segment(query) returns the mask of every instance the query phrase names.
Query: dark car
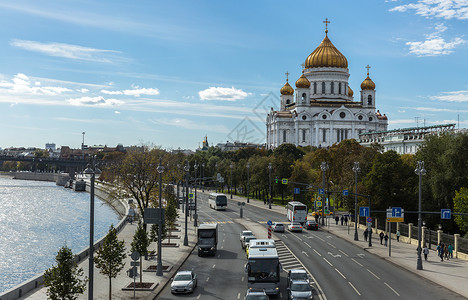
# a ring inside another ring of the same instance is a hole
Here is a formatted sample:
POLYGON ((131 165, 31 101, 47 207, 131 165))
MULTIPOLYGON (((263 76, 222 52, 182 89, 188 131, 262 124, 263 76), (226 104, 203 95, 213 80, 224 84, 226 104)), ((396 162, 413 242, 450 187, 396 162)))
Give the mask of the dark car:
POLYGON ((312 220, 308 220, 308 222, 307 220, 305 226, 307 230, 318 230, 318 223, 316 221, 312 220))

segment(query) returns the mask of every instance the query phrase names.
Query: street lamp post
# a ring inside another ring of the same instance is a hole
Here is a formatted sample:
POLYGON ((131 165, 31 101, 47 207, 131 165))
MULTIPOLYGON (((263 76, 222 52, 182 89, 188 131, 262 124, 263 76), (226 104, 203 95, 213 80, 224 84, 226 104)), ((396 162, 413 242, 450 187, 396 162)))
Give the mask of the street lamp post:
POLYGON ((355 209, 354 213, 355 215, 355 227, 354 240, 357 241, 358 241, 358 236, 357 227, 358 219, 357 214, 358 216, 357 207, 357 186, 358 174, 361 170, 359 166, 359 162, 354 162, 354 165, 352 169, 355 174, 355 209))
POLYGON ((421 254, 421 239, 422 233, 421 235, 422 225, 422 218, 421 214, 422 206, 422 176, 426 174, 426 170, 424 168, 424 161, 418 161, 417 164, 417 169, 416 167, 415 172, 419 177, 419 192, 418 213, 418 244, 417 253, 418 251, 417 260, 417 270, 422 270, 423 268, 421 254))
POLYGON ((233 198, 232 191, 232 175, 233 167, 234 167, 232 162, 231 161, 230 168, 230 196, 231 200, 233 198))
POLYGON ((196 161, 194 166, 195 174, 195 191, 194 189, 195 197, 195 202, 194 219, 194 227, 197 227, 197 169, 199 165, 198 165, 196 161))
POLYGON ((89 272, 88 276, 89 280, 88 295, 88 299, 91 300, 93 299, 93 291, 94 269, 94 216, 95 180, 95 176, 101 174, 100 170, 94 166, 91 169, 91 165, 88 164, 87 168, 84 172, 87 177, 90 178, 90 229, 89 252, 89 272))
POLYGON ((216 176, 215 174, 216 178, 216 194, 218 191, 218 176, 217 178, 218 170, 218 164, 216 161, 215 166, 215 170, 216 176))
POLYGON ((158 233, 158 248, 157 265, 157 269, 156 276, 163 276, 162 263, 162 229, 163 225, 162 214, 162 173, 164 172, 164 168, 162 165, 162 157, 160 157, 160 159, 159 164, 157 168, 157 172, 159 173, 159 212, 158 233))
POLYGON ((249 177, 250 165, 248 162, 246 166, 247 168, 247 203, 251 202, 249 200, 249 177))
MULTIPOLYGON (((326 177, 326 171, 328 168, 328 163, 324 161, 321 163, 322 177, 322 187, 324 192, 323 196, 325 197, 326 177)), ((322 201, 322 227, 324 224, 325 215, 324 212, 324 207, 323 202, 325 201, 322 201)))
POLYGON ((176 172, 177 176, 177 207, 179 210, 180 206, 179 200, 180 196, 180 181, 178 177, 179 175, 180 164, 177 164, 177 174, 176 172))
POLYGON ((202 163, 201 167, 202 167, 201 171, 202 169, 202 192, 204 192, 205 179, 204 177, 205 163, 202 163))
MULTIPOLYGON (((372 247, 372 227, 370 224, 369 229, 370 229, 368 233, 368 237, 369 241, 368 246, 371 247, 372 247)), ((368 199, 369 213, 369 218, 371 215, 371 197, 372 196, 368 195, 368 199)))
POLYGON ((189 175, 190 167, 188 161, 186 161, 186 165, 184 166, 185 176, 186 177, 185 190, 186 197, 185 198, 185 232, 183 245, 186 246, 188 246, 188 234, 187 230, 188 206, 188 197, 189 191, 188 187, 189 183, 189 175))
POLYGON ((272 196, 271 187, 271 177, 272 163, 269 163, 268 167, 269 171, 269 200, 268 198, 269 202, 269 209, 271 209, 272 196))

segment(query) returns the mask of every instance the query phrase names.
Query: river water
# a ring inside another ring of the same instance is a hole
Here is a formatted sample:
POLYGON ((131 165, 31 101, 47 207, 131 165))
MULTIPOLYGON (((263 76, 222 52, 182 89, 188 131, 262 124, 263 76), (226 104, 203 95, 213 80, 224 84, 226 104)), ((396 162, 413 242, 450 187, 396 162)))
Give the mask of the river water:
MULTIPOLYGON (((45 270, 56 264, 55 257, 59 249, 65 245, 73 250, 74 254, 89 246, 89 216, 90 194, 85 192, 78 192, 58 186, 50 182, 16 180, 5 177, 0 177, 0 293, 5 291, 37 275, 43 274, 45 270)), ((111 224, 117 225, 119 218, 115 211, 98 198, 95 197, 95 241, 106 234, 111 224)))

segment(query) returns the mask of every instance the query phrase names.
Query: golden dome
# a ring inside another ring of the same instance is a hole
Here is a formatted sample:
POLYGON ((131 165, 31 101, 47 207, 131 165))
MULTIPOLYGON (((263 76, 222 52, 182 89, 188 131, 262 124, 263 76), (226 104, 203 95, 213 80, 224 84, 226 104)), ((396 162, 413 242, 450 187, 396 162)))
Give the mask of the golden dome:
POLYGON ((294 89, 289 85, 288 80, 287 81, 283 87, 281 88, 280 93, 283 95, 293 95, 294 93, 294 89))
POLYGON ((350 89, 352 88, 348 86, 348 95, 349 97, 353 97, 354 93, 352 89, 350 89))
POLYGON ((344 68, 348 68, 348 63, 346 58, 332 43, 329 39, 327 35, 328 30, 326 30, 326 35, 321 43, 307 58, 305 62, 305 68, 329 67, 344 68))
POLYGON ((309 80, 304 76, 304 72, 296 82, 296 84, 295 82, 296 88, 310 88, 311 84, 309 80))
POLYGON ((375 83, 370 79, 369 74, 370 73, 367 73, 367 77, 361 84, 361 90, 374 90, 375 88, 375 83))

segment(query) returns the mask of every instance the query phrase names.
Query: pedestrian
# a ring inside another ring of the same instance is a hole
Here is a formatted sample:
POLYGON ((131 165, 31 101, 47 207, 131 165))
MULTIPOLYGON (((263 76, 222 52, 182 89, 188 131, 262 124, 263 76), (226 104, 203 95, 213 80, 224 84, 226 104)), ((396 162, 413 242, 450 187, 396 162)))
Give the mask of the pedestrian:
POLYGON ((381 231, 379 235, 380 241, 381 246, 384 238, 384 233, 381 231))
POLYGON ((442 262, 443 260, 443 251, 444 247, 442 242, 441 241, 437 247, 438 255, 441 259, 442 262))
POLYGON ((453 248, 452 244, 449 244, 448 249, 448 251, 449 257, 453 259, 453 248))
POLYGON ((364 239, 366 241, 367 241, 368 235, 368 230, 367 227, 363 233, 364 239))
POLYGON ((345 221, 345 225, 348 226, 348 218, 346 215, 344 221, 345 221))
POLYGON ((341 219, 341 226, 343 226, 344 222, 344 217, 342 214, 340 221, 341 219))
POLYGON ((448 246, 446 244, 444 247, 444 256, 447 261, 449 258, 448 250, 448 246))
POLYGON ((400 235, 400 231, 398 229, 396 233, 397 242, 399 242, 400 235))
POLYGON ((388 238, 389 238, 387 234, 385 234, 384 239, 384 243, 387 248, 388 238))
POLYGON ((426 245, 425 245, 423 249, 424 258, 427 262, 427 257, 429 253, 429 250, 426 245))
POLYGON ((337 216, 335 217, 336 225, 338 225, 339 219, 339 217, 337 216))
POLYGON ((315 216, 315 220, 318 224, 319 217, 318 213, 315 213, 314 218, 315 216))

